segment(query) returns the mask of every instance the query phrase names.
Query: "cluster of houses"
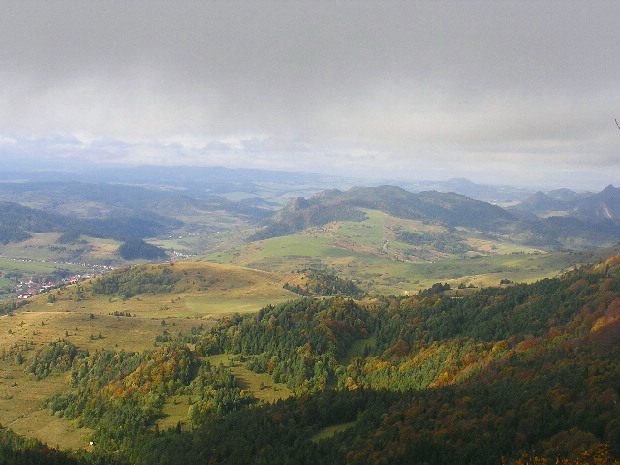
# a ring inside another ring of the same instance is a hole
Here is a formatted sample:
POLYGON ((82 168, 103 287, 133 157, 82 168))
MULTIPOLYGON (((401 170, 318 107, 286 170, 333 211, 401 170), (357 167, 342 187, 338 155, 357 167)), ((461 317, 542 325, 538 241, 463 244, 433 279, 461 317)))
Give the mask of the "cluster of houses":
POLYGON ((60 286, 77 283, 101 275, 118 267, 113 266, 81 264, 84 266, 88 266, 95 269, 93 272, 89 273, 73 275, 60 279, 56 282, 49 281, 45 282, 36 282, 31 279, 27 281, 19 281, 15 289, 17 296, 17 300, 24 300, 53 288, 60 286))
POLYGON ((20 281, 16 287, 17 297, 18 300, 23 300, 58 286, 74 283, 100 275, 98 274, 86 274, 82 275, 78 274, 60 280, 57 282, 35 282, 31 279, 27 281, 20 281))

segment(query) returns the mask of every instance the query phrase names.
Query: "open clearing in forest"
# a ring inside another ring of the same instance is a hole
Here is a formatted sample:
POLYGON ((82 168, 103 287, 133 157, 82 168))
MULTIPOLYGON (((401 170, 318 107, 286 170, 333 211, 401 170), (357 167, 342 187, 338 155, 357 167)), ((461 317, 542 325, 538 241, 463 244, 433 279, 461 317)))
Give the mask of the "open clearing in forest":
MULTIPOLYGON (((223 364, 230 369, 235 378, 240 389, 251 392, 258 402, 268 403, 289 397, 293 394, 286 385, 279 383, 274 383, 270 375, 266 373, 256 373, 246 368, 244 363, 239 361, 237 356, 228 354, 204 357, 213 365, 223 364)), ((157 427, 161 430, 173 428, 179 423, 184 430, 191 428, 191 422, 188 417, 188 410, 197 397, 189 395, 177 395, 167 399, 163 408, 163 417, 157 420, 157 427)))

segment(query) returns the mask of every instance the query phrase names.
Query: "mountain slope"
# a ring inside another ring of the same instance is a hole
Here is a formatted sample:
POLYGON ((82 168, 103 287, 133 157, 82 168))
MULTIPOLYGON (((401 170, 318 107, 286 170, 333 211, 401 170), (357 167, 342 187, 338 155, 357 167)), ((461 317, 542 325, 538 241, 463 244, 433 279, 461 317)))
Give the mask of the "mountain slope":
POLYGON ((66 391, 45 400, 53 413, 92 427, 96 454, 111 454, 132 464, 166 463, 171 465, 192 463, 249 464, 292 463, 301 464, 458 464, 541 463, 617 465, 614 459, 620 456, 620 255, 598 264, 578 268, 560 277, 526 285, 484 289, 455 298, 447 295, 380 297, 361 302, 345 299, 300 299, 266 307, 256 313, 225 318, 209 331, 197 331, 140 354, 109 350, 87 353, 61 340, 34 354, 28 368, 44 382, 49 372, 65 373, 71 384, 66 391), (240 367, 286 384, 296 395, 274 403, 253 403, 251 395, 234 381, 240 367), (162 405, 168 398, 185 407, 191 426, 152 431, 151 424, 162 412, 162 405), (230 368, 216 361, 235 354, 230 368), (525 462, 523 453, 533 453, 542 458, 525 462))
MULTIPOLYGON (((605 215, 614 219, 618 210, 615 203, 617 192, 611 187, 599 195, 580 201, 572 217, 566 218, 553 217, 539 219, 532 215, 513 214, 497 206, 452 193, 424 192, 414 194, 394 186, 356 187, 344 192, 337 190, 329 190, 315 195, 308 199, 298 198, 290 202, 270 219, 262 230, 249 237, 251 241, 287 235, 315 226, 321 226, 334 221, 365 221, 364 209, 377 210, 399 219, 416 220, 431 224, 435 223, 448 229, 460 227, 513 243, 553 250, 568 248, 572 249, 610 246, 620 241, 620 224, 606 218, 596 219, 605 215), (593 212, 589 217, 586 213, 577 215, 578 211, 593 212)), ((525 208, 535 213, 552 208, 564 208, 567 203, 550 198, 541 192, 523 204, 525 208)), ((524 210, 512 210, 516 213, 524 210)))
POLYGON ((596 193, 577 194, 566 189, 552 191, 547 194, 539 192, 508 210, 514 211, 523 211, 541 216, 549 216, 549 214, 569 216, 588 222, 599 222, 610 221, 620 224, 620 190, 609 184, 603 191, 596 193))
POLYGON ((614 222, 620 224, 620 188, 616 188, 610 185, 601 192, 588 197, 577 202, 574 208, 574 215, 578 217, 596 221, 605 221, 609 220, 614 222))
POLYGON ((279 212, 272 217, 263 231, 250 238, 254 240, 288 234, 313 226, 320 226, 333 221, 362 221, 365 217, 360 209, 367 208, 381 211, 398 218, 415 220, 438 221, 451 227, 462 226, 478 228, 498 227, 515 219, 511 214, 497 206, 452 193, 426 192, 415 194, 395 186, 382 186, 378 187, 355 187, 345 192, 334 189, 317 194, 309 199, 297 198, 290 202, 279 212))

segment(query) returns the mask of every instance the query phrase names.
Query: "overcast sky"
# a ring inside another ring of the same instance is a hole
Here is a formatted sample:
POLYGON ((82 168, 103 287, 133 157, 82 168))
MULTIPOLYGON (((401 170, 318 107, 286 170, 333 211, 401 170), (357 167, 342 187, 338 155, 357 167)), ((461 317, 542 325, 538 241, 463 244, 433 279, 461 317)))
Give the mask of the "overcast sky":
POLYGON ((355 1, 111 1, 0 1, 0 169, 7 169, 16 157, 41 157, 74 162, 86 160, 109 163, 220 166, 321 172, 370 177, 443 180, 460 176, 482 183, 598 189, 610 183, 620 186, 620 131, 613 120, 620 117, 620 3, 616 1, 355 1))

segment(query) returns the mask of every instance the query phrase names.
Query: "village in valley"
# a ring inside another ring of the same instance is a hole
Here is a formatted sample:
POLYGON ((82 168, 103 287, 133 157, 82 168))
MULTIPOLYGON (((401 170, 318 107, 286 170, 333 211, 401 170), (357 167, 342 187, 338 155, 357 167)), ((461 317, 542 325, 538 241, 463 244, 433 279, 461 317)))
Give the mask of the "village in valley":
MULTIPOLYGON (((4 289, 5 298, 11 298, 15 297, 18 301, 25 300, 34 296, 65 285, 73 284, 96 277, 118 268, 118 266, 86 263, 78 263, 53 262, 57 265, 78 265, 83 268, 89 269, 89 272, 79 273, 72 273, 67 270, 63 270, 59 269, 58 272, 45 276, 38 274, 32 274, 28 275, 8 273, 4 274, 0 273, 0 278, 5 278, 15 282, 15 286, 4 289)), ((34 260, 13 258, 12 261, 31 262, 34 260)))

